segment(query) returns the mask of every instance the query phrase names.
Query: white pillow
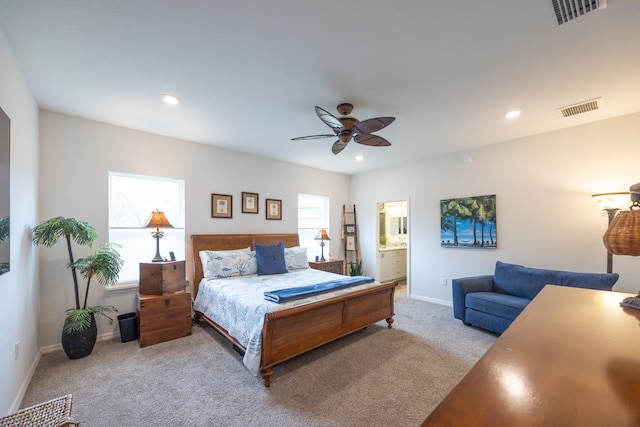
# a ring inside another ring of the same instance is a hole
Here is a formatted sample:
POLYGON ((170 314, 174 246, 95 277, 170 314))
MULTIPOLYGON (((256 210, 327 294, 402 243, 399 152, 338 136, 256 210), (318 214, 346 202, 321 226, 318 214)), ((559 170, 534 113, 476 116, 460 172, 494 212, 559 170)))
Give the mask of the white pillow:
POLYGON ((257 274, 257 264, 255 252, 250 251, 250 248, 227 251, 199 251, 205 279, 209 280, 214 279, 218 279, 244 275, 257 274))
POLYGON ((287 269, 290 270, 309 268, 308 260, 307 255, 307 249, 299 247, 294 247, 290 248, 285 248, 285 261, 287 269))

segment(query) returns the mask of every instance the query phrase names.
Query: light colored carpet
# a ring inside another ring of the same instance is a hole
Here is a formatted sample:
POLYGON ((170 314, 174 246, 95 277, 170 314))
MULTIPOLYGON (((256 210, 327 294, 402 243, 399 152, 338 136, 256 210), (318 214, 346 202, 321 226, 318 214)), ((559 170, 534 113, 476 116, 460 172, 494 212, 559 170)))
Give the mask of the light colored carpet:
POLYGON ((118 340, 99 342, 90 357, 70 361, 61 350, 43 356, 22 403, 25 407, 69 393, 73 394, 73 416, 84 426, 379 426, 418 426, 496 340, 493 334, 465 326, 453 317, 451 308, 405 298, 402 290, 396 296, 395 321, 391 330, 382 322, 275 367, 271 388, 265 388, 261 378, 252 376, 230 344, 209 327, 195 325, 191 336, 144 348, 138 346, 137 341, 122 343, 118 340))

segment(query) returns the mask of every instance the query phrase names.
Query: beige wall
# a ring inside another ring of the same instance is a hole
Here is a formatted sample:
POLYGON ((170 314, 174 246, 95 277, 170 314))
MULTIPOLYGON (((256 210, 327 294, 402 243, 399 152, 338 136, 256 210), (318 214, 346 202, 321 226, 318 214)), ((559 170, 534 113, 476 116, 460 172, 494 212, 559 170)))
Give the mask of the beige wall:
POLYGON ((31 374, 39 359, 38 331, 38 303, 39 299, 36 256, 30 241, 30 227, 37 221, 38 189, 38 109, 4 36, 0 30, 0 106, 10 118, 11 150, 11 168, 10 185, 11 195, 10 218, 10 259, 11 271, 0 276, 0 322, 3 326, 0 335, 0 365, 2 381, 0 381, 0 414, 4 415, 18 408, 31 374), (19 355, 16 361, 14 351, 15 343, 19 343, 19 355))
MULTIPOLYGON (((341 225, 342 204, 350 203, 350 189, 348 176, 218 149, 210 146, 178 140, 48 111, 40 112, 40 221, 59 215, 70 216, 90 222, 97 229, 100 244, 108 239, 108 171, 183 179, 185 183, 185 229, 187 256, 187 276, 192 278, 192 258, 189 248, 190 234, 208 233, 297 232, 297 195, 301 193, 329 196, 331 201, 331 224, 341 225), (210 193, 233 194, 233 219, 211 219, 210 193), (242 214, 240 204, 242 190, 259 193, 261 206, 259 215, 242 214), (263 205, 265 198, 282 199, 283 221, 266 221, 263 205)), ((40 343, 45 352, 59 347, 60 335, 65 309, 73 305, 71 278, 64 266, 66 254, 64 250, 40 249, 41 283, 41 299, 47 303, 40 310, 40 343)), ((118 306, 120 313, 130 312, 135 308, 133 291, 106 294, 103 287, 92 286, 91 302, 118 306)), ((340 226, 334 226, 332 230, 330 251, 336 254, 340 253, 340 226)), ((119 326, 100 323, 99 334, 109 335, 119 326)), ((150 239, 150 250, 154 249, 154 242, 150 239)))
MULTIPOLYGON (((607 219, 591 200, 591 194, 614 191, 628 191, 628 187, 640 181, 637 164, 640 153, 640 113, 497 144, 468 152, 442 156, 382 171, 355 176, 352 180, 352 197, 358 208, 361 228, 365 273, 375 273, 375 235, 376 201, 409 199, 409 256, 411 293, 413 297, 448 304, 451 300, 450 279, 458 277, 492 273, 497 260, 522 264, 527 266, 603 273, 606 269, 606 252, 601 239, 607 225, 607 219), (440 248, 440 230, 439 201, 443 199, 493 194, 497 197, 498 249, 494 250, 440 248), (463 164, 465 154, 474 158, 471 164, 463 164), (441 278, 447 278, 448 286, 441 286, 441 278)), ((639 291, 640 259, 614 255, 614 269, 621 277, 613 290, 632 292, 639 291)))

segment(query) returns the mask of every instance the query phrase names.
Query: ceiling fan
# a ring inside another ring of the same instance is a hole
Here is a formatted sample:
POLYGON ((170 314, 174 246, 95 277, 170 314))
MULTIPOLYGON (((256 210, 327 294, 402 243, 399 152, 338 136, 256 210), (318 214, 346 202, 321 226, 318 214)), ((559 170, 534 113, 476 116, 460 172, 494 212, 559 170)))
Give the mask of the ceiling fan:
POLYGON ((386 127, 394 121, 396 117, 383 117, 373 118, 361 121, 350 115, 354 105, 348 103, 341 103, 336 107, 342 117, 337 117, 316 105, 315 110, 319 118, 333 130, 334 134, 328 134, 314 135, 292 138, 292 140, 306 140, 333 137, 337 136, 338 140, 332 145, 332 152, 336 154, 340 153, 353 138, 358 143, 371 146, 391 146, 390 142, 379 136, 370 134, 386 127))

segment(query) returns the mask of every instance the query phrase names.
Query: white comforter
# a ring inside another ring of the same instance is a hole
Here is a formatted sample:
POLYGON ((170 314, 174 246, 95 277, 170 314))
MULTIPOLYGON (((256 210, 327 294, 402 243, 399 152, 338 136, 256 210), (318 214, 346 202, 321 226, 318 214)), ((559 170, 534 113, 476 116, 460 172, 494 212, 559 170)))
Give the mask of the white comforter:
POLYGON ((261 342, 261 334, 266 313, 276 311, 325 299, 362 289, 373 287, 380 283, 373 282, 333 291, 281 304, 264 300, 264 292, 274 290, 315 284, 342 277, 336 274, 308 268, 293 271, 283 274, 261 276, 255 275, 240 276, 223 279, 207 280, 202 279, 194 304, 194 309, 204 314, 226 330, 246 348, 243 363, 256 376, 260 370, 261 342))

